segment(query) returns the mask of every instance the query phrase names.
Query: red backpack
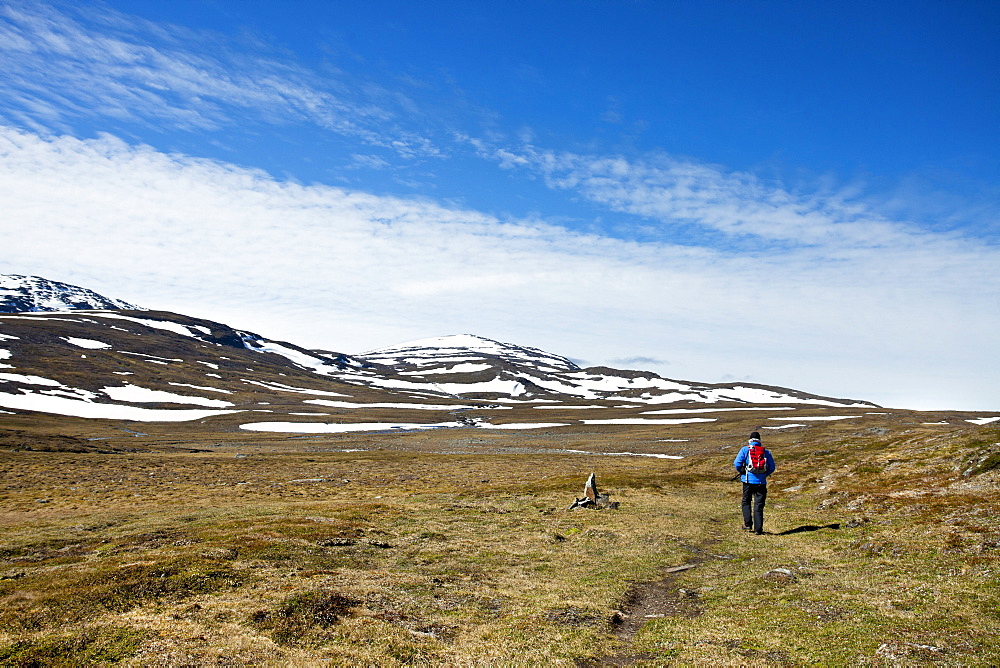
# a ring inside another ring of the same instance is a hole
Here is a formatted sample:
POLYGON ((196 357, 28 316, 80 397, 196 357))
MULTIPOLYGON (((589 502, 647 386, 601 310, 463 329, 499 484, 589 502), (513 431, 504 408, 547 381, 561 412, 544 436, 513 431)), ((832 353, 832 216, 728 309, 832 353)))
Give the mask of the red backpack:
POLYGON ((746 472, 760 475, 766 473, 767 465, 764 447, 758 442, 749 444, 746 465, 746 472))

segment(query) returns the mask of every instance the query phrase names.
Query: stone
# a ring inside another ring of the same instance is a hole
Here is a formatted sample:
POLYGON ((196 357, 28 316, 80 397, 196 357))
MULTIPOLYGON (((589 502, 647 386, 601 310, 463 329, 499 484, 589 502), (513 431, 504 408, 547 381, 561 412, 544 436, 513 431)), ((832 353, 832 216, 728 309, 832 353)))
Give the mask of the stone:
POLYGON ((791 570, 783 568, 776 568, 764 574, 764 579, 777 582, 786 583, 796 582, 797 579, 791 570))
POLYGON ((596 474, 592 472, 585 483, 583 498, 577 498, 568 506, 567 510, 574 510, 579 508, 618 509, 620 503, 611 501, 609 494, 601 494, 598 489, 596 483, 596 474))
POLYGON ((597 503, 599 494, 596 484, 596 475, 593 471, 586 482, 584 490, 584 496, 592 502, 597 503))
POLYGON ((682 565, 668 568, 663 571, 666 573, 672 573, 679 572, 692 569, 697 567, 699 565, 696 563, 690 563, 682 565))

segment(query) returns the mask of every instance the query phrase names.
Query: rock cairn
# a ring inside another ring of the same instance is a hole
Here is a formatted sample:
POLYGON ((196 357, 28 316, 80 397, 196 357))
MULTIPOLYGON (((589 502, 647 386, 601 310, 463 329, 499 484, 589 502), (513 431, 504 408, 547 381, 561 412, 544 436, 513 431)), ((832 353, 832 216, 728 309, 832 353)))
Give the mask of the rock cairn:
POLYGON ((596 483, 596 474, 592 472, 588 478, 585 485, 583 498, 577 498, 566 510, 572 510, 580 508, 611 509, 617 509, 620 503, 610 501, 609 494, 601 494, 598 490, 596 483))

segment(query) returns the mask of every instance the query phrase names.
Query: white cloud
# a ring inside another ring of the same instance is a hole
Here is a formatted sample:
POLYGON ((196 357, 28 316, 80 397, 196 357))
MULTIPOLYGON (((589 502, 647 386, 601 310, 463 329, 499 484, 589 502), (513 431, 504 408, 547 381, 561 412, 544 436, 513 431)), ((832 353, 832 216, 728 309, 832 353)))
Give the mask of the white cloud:
MULTIPOLYGON (((999 403, 995 336, 1000 320, 997 250, 949 236, 935 236, 883 221, 868 235, 860 213, 840 227, 845 211, 837 202, 815 202, 805 209, 791 197, 740 179, 685 200, 688 216, 787 240, 788 250, 747 254, 660 242, 640 243, 575 232, 542 222, 504 221, 474 210, 451 208, 426 200, 380 197, 338 188, 281 182, 259 171, 129 145, 109 135, 96 140, 51 138, 0 128, 0 230, 5 238, 0 273, 35 274, 84 286, 140 305, 210 318, 308 346, 354 352, 428 336, 470 332, 598 362, 641 357, 672 360, 670 366, 657 370, 676 378, 713 382, 726 374, 810 391, 911 407, 994 407, 999 403), (728 223, 723 213, 731 208, 778 212, 773 226, 763 216, 728 223)), ((583 183, 588 197, 610 197, 621 209, 671 207, 672 196, 650 171, 622 161, 585 161, 551 176, 583 183)), ((678 192, 711 190, 711 174, 702 170, 698 190, 679 184, 678 192)))
POLYGON ((776 185, 768 184, 749 174, 727 172, 715 166, 679 160, 663 155, 630 160, 619 156, 598 156, 541 150, 528 144, 518 152, 503 148, 487 149, 480 145, 480 154, 492 158, 504 169, 522 167, 541 174, 550 188, 578 193, 587 199, 610 209, 651 219, 668 231, 687 224, 708 229, 735 238, 753 238, 758 247, 789 249, 815 247, 827 256, 849 255, 857 249, 922 246, 930 239, 937 246, 948 241, 944 235, 926 236, 919 229, 880 217, 864 206, 830 194, 820 197, 794 194, 776 185))
MULTIPOLYGON (((250 119, 274 124, 305 123, 407 156, 436 156, 441 154, 429 139, 400 127, 391 108, 369 98, 378 97, 378 86, 319 77, 313 72, 260 46, 258 50, 234 49, 222 35, 194 32, 178 26, 158 25, 90 4, 82 11, 62 11, 34 3, 10 2, 0 7, 0 81, 5 93, 0 99, 0 113, 20 124, 41 131, 57 128, 67 132, 79 118, 127 121, 175 129, 208 130, 245 123, 250 119)), ((405 108, 407 101, 396 93, 382 96, 405 108)))
POLYGON ((358 154, 351 154, 351 162, 347 167, 351 169, 383 169, 389 167, 390 163, 378 156, 358 154))

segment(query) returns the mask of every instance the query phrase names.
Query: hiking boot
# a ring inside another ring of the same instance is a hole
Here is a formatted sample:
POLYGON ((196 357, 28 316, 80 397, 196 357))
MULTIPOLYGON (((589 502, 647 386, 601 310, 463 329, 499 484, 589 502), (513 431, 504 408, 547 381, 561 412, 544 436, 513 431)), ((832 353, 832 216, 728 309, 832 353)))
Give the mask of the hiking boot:
POLYGON ((753 531, 754 535, 764 535, 764 532, 762 531, 753 531))
POLYGON ((753 530, 754 529, 750 526, 744 526, 743 525, 742 530, 748 532, 752 532, 753 530))

